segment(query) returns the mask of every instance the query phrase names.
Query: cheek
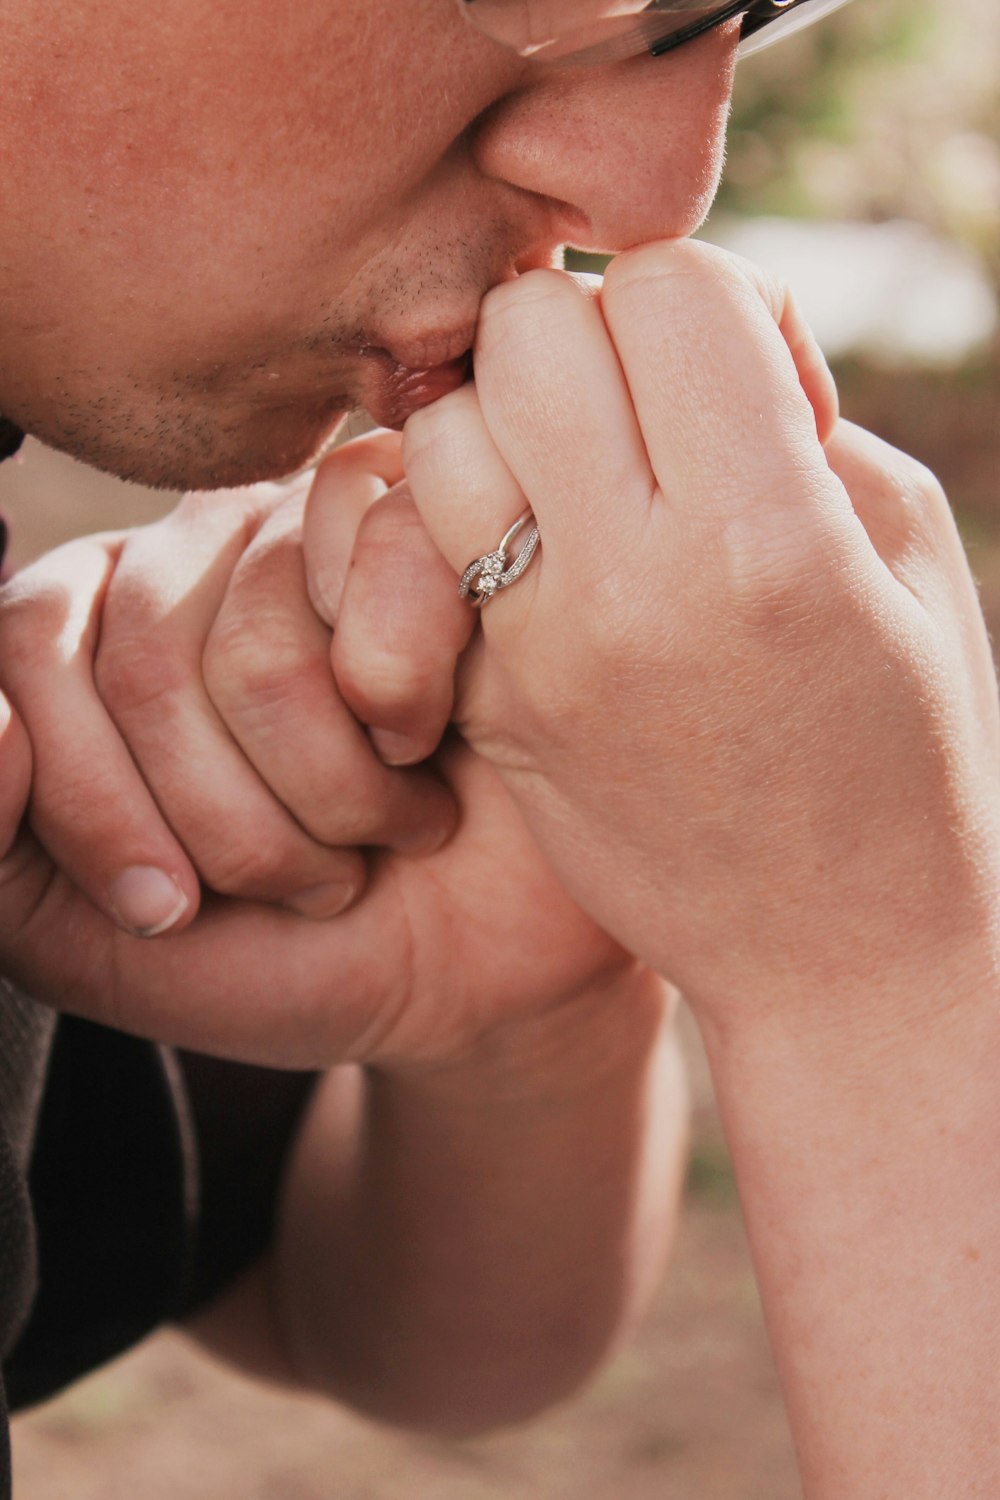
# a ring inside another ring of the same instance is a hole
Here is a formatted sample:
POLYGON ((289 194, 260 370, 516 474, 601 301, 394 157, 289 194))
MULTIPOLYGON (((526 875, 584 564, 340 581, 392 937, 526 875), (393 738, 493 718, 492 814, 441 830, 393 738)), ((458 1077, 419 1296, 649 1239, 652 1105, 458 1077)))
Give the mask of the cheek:
POLYGON ((48 43, 20 61, 0 110, 0 123, 22 120, 21 139, 11 141, 22 182, 10 179, 11 216, 31 253, 17 255, 22 303, 33 285, 38 305, 72 306, 77 323, 100 322, 112 307, 117 328, 138 341, 187 337, 186 319, 222 329, 254 298, 267 320, 267 309, 314 308, 352 274, 351 256, 401 205, 465 123, 442 108, 444 83, 432 75, 436 50, 423 32, 442 15, 440 0, 412 0, 405 30, 379 16, 385 0, 330 5, 329 0, 299 0, 290 8, 259 0, 193 6, 186 0, 166 0, 129 23, 125 0, 107 0, 103 20, 96 2, 57 8, 48 43), (382 29, 387 43, 375 48, 371 37, 382 29), (432 65, 413 66, 421 51, 432 65))

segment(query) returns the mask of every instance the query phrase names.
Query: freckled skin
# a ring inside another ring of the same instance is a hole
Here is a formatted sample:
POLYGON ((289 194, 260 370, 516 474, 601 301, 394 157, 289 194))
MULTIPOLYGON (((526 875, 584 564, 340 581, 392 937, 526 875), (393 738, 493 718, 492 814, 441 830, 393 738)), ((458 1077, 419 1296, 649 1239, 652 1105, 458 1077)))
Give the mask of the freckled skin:
POLYGON ((238 0, 173 0, 137 9, 131 0, 82 0, 70 7, 20 0, 0 54, 0 410, 51 444, 115 473, 170 487, 231 486, 290 471, 310 459, 346 411, 364 403, 367 346, 457 328, 474 316, 483 292, 525 265, 550 264, 563 241, 609 249, 693 229, 704 215, 716 184, 735 44, 728 27, 671 57, 583 72, 533 70, 470 27, 450 0, 407 0, 405 27, 395 0, 238 0))

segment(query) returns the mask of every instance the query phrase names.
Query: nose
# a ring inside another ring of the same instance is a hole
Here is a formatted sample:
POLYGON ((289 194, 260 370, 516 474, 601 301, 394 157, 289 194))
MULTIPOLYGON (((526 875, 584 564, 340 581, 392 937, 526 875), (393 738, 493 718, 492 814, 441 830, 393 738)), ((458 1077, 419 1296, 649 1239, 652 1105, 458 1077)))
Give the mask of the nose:
POLYGON ((483 174, 550 201, 565 239, 582 249, 613 252, 655 239, 690 233, 702 221, 717 187, 738 37, 738 23, 712 31, 684 48, 660 58, 646 56, 596 68, 542 67, 513 93, 504 97, 480 120, 471 142, 474 160, 483 174))

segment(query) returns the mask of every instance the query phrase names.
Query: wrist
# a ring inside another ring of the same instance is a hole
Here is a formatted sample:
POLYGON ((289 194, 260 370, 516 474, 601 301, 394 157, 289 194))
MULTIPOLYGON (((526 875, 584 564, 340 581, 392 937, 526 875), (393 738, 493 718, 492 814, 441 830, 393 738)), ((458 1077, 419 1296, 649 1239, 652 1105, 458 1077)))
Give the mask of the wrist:
POLYGON ((996 1429, 996 1289, 1000 1285, 995 1184, 1000 1115, 996 1081, 1000 1066, 1000 1010, 996 978, 960 969, 949 996, 937 975, 910 997, 881 988, 822 1030, 806 1025, 816 1013, 770 1014, 755 1027, 704 1028, 713 1080, 733 1158, 758 1280, 808 1494, 818 1500, 833 1496, 932 1495, 976 1493, 981 1478, 994 1487, 996 1459, 988 1438, 996 1429))
POLYGON ((978 1011, 991 1012, 1000 993, 1000 896, 957 903, 942 902, 942 916, 933 929, 907 930, 903 913, 887 901, 884 932, 873 922, 863 941, 842 940, 837 951, 817 953, 776 946, 776 960, 762 973, 739 972, 735 963, 723 982, 715 978, 701 990, 685 990, 710 1052, 738 1056, 759 1048, 773 1052, 789 1049, 806 1060, 812 1053, 825 1068, 832 1057, 856 1058, 861 1052, 874 1063, 889 1067, 929 1036, 962 1038, 978 1011))
POLYGON ((444 1059, 392 1059, 374 1064, 369 1071, 390 1083, 458 1104, 490 1111, 507 1101, 520 1108, 536 1099, 549 1108, 591 1097, 609 1078, 644 1066, 676 1004, 676 995, 663 979, 632 959, 599 975, 549 1007, 491 1026, 457 1054, 444 1059))
POLYGON ((992 954, 992 943, 985 939, 975 952, 930 954, 923 969, 877 975, 866 982, 806 995, 784 995, 780 1004, 770 995, 755 1011, 748 1005, 722 1019, 702 1013, 698 1019, 723 1114, 737 1112, 746 1119, 758 1103, 767 1113, 793 1109, 796 1097, 804 1110, 819 1110, 827 1100, 832 1119, 845 1104, 849 1113, 870 1111, 872 1129, 879 1115, 930 1119, 949 1099, 960 1098, 972 1073, 978 1073, 986 1058, 994 1071, 1000 1067, 1000 966, 992 954))

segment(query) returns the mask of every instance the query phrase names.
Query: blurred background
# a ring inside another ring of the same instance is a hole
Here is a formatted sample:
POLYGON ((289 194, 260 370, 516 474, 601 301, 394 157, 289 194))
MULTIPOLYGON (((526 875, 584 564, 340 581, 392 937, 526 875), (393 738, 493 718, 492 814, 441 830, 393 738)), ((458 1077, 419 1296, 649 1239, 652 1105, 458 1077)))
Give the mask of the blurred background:
MULTIPOLYGON (((942 479, 955 505, 994 634, 1000 621, 1000 11, 995 0, 858 0, 838 15, 740 67, 726 181, 703 236, 753 257, 788 278, 834 364, 845 414, 929 463, 942 479)), ((579 1400, 524 1430, 450 1445, 386 1433, 320 1403, 293 1399, 241 1380, 198 1355, 179 1334, 166 1333, 17 1423, 14 1445, 21 1500, 228 1500, 395 1500, 402 1494, 442 1500, 794 1500, 800 1493, 740 1220, 737 1196, 696 1038, 685 1022, 695 1088, 695 1129, 684 1224, 669 1274, 645 1329, 579 1400)), ((171 501, 95 476, 29 442, 20 460, 0 468, 0 505, 13 521, 19 560, 73 532, 153 518, 171 501)))

